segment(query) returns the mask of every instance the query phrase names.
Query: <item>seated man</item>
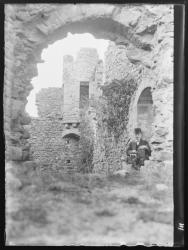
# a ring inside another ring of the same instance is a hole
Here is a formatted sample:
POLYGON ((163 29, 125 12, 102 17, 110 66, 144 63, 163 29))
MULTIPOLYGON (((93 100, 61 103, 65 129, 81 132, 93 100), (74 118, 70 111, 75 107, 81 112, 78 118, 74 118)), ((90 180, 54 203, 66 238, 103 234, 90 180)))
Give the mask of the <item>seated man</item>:
POLYGON ((151 154, 151 150, 148 142, 147 141, 142 139, 142 132, 140 128, 135 128, 134 132, 135 134, 135 140, 134 140, 130 142, 126 151, 128 157, 127 158, 127 162, 132 164, 132 168, 133 167, 138 170, 142 166, 144 165, 144 161, 147 159, 149 159, 149 157, 151 154))

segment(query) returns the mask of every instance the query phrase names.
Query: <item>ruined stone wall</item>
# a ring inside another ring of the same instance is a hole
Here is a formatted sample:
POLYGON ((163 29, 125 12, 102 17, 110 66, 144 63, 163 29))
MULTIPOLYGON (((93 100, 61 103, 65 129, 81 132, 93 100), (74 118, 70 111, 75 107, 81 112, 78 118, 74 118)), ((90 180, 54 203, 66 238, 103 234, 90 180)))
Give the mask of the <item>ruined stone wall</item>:
MULTIPOLYGON (((93 34, 98 38, 111 40, 118 44, 125 44, 127 57, 131 63, 141 68, 140 76, 145 73, 146 78, 152 76, 155 80, 154 88, 157 87, 153 93, 153 99, 155 104, 156 119, 155 124, 163 129, 165 124, 172 124, 171 105, 164 112, 163 105, 162 94, 168 89, 169 100, 172 99, 173 93, 172 65, 173 51, 173 6, 169 5, 138 5, 88 4, 71 5, 57 4, 27 4, 23 5, 6 5, 5 22, 5 83, 4 100, 5 108, 4 112, 5 122, 6 156, 7 160, 26 160, 29 149, 27 145, 26 133, 23 126, 29 123, 29 119, 25 114, 24 110, 30 90, 32 90, 31 79, 37 75, 37 63, 41 63, 41 53, 43 49, 57 40, 64 38, 68 32, 77 32, 82 33, 89 32, 93 34), (166 118, 165 112, 170 113, 167 123, 166 118)), ((168 132, 165 136, 169 142, 169 147, 172 148, 171 132, 168 132)), ((130 117, 130 121, 134 118, 130 117)))
POLYGON ((34 160, 38 160, 42 162, 50 162, 52 161, 56 163, 57 161, 61 159, 63 143, 62 133, 63 131, 63 127, 61 121, 55 119, 43 118, 45 117, 41 118, 32 118, 32 121, 30 125, 28 125, 28 129, 30 132, 31 137, 30 137, 29 141, 31 145, 31 153, 34 160))
MULTIPOLYGON (((127 130, 120 142, 115 146, 111 143, 107 146, 112 149, 107 158, 106 156, 106 162, 100 161, 100 154, 105 154, 105 149, 102 141, 98 138, 98 144, 95 149, 96 171, 104 166, 105 171, 112 167, 113 171, 113 164, 110 162, 115 162, 114 167, 114 171, 117 167, 119 161, 119 167, 121 167, 120 159, 123 153, 125 155, 124 149, 129 138, 133 138, 133 134, 134 128, 138 126, 137 103, 142 91, 149 86, 151 89, 153 104, 152 111, 154 118, 152 124, 151 135, 149 140, 152 150, 152 155, 150 158, 150 163, 146 163, 149 167, 152 163, 151 161, 163 162, 163 166, 169 166, 169 173, 173 171, 172 165, 173 163, 173 38, 173 10, 171 6, 165 6, 163 11, 160 6, 148 7, 154 15, 158 15, 159 21, 151 20, 147 23, 149 28, 146 27, 144 23, 140 23, 136 31, 139 35, 146 49, 137 48, 131 44, 118 45, 112 42, 110 43, 105 56, 105 80, 107 84, 116 79, 119 80, 125 80, 129 78, 134 78, 136 83, 136 90, 132 97, 129 109, 129 121, 127 126, 127 130), (113 148, 115 153, 113 155, 113 148)), ((110 141, 110 137, 106 139, 110 141)), ((100 132, 98 136, 100 137, 100 132)))
POLYGON ((173 74, 173 9, 169 6, 164 6, 163 12, 159 6, 151 6, 151 11, 159 16, 161 22, 153 22, 150 29, 146 29, 140 24, 137 32, 142 35, 142 40, 145 44, 150 43, 152 44, 151 49, 145 50, 140 50, 131 45, 123 46, 122 45, 116 46, 111 43, 106 54, 106 59, 105 63, 106 69, 106 80, 109 81, 116 79, 122 80, 131 75, 136 79, 137 84, 137 88, 132 98, 132 101, 130 105, 128 132, 129 137, 133 137, 133 128, 137 126, 137 102, 143 90, 147 87, 151 87, 153 103, 153 109, 154 119, 152 127, 152 134, 150 141, 153 151, 152 157, 156 160, 172 160, 173 144, 173 74))
POLYGON ((36 94, 36 103, 38 111, 38 116, 42 118, 48 117, 61 118, 62 118, 62 111, 63 95, 62 88, 59 88, 52 87, 44 89, 43 89, 36 94))
POLYGON ((103 136, 98 130, 99 133, 95 141, 94 150, 93 164, 94 164, 93 172, 96 173, 111 174, 115 171, 122 169, 123 166, 122 163, 126 158, 126 152, 127 138, 124 134, 122 137, 119 141, 119 144, 115 143, 113 138, 108 136, 104 138, 104 134, 103 136))
MULTIPOLYGON (((154 120, 152 126, 152 134, 150 141, 153 151, 152 155, 151 160, 161 161, 163 162, 170 161, 172 168, 173 154, 173 57, 174 53, 173 48, 173 42, 174 36, 173 31, 174 27, 173 20, 173 9, 170 7, 165 7, 163 16, 161 12, 160 22, 154 26, 156 30, 152 32, 147 31, 143 32, 142 30, 143 38, 145 35, 145 40, 152 39, 153 48, 149 55, 145 59, 145 66, 141 71, 139 84, 136 92, 132 99, 132 102, 130 108, 130 114, 129 131, 131 131, 131 127, 137 122, 137 102, 140 95, 143 90, 147 87, 151 87, 152 96, 153 102, 153 108, 154 120)), ((134 55, 134 60, 141 60, 142 54, 138 55, 139 56, 134 55)), ((132 59, 130 51, 128 57, 128 58, 132 59)), ((153 11, 158 11, 154 7, 153 11)))
POLYGON ((79 115, 78 109, 79 97, 78 92, 79 94, 78 86, 75 81, 74 78, 74 60, 72 56, 68 55, 67 55, 63 57, 63 94, 64 98, 63 103, 63 113, 64 121, 71 122, 78 122, 79 118, 78 113, 79 115))
MULTIPOLYGON (((99 59, 98 56, 97 51, 96 49, 88 48, 81 48, 77 55, 77 57, 75 61, 74 62, 73 57, 72 57, 68 55, 64 56, 63 67, 63 89, 64 95, 63 112, 64 122, 70 123, 75 122, 79 122, 79 112, 80 92, 80 82, 89 82, 89 89, 93 89, 92 88, 92 81, 94 80, 94 76, 97 64, 99 59)), ((91 90, 89 90, 89 91, 91 95, 91 90)))
POLYGON ((132 64, 129 60, 127 56, 127 50, 125 45, 117 45, 113 42, 110 42, 106 52, 105 53, 105 69, 104 67, 105 75, 105 82, 110 82, 115 79, 118 80, 126 79, 130 74, 134 75, 135 78, 137 78, 137 74, 138 68, 135 64, 132 64))
POLYGON ((77 55, 77 57, 74 65, 74 69, 75 79, 78 83, 82 81, 90 81, 95 78, 94 77, 95 69, 99 59, 97 51, 95 48, 81 48, 77 55))
POLYGON ((33 117, 30 124, 26 127, 30 133, 30 137, 29 142, 31 146, 30 157, 34 159, 34 160, 38 160, 42 162, 48 162, 48 163, 52 162, 57 163, 59 160, 62 154, 63 141, 62 136, 63 127, 62 120, 62 103, 63 99, 62 90, 61 88, 50 87, 52 88, 41 89, 36 95, 36 101, 38 112, 39 117, 35 118, 33 117))
POLYGON ((101 69, 101 63, 98 64, 98 55, 96 49, 88 48, 82 48, 78 53, 76 61, 74 62, 72 57, 68 55, 64 56, 63 73, 63 88, 52 88, 42 89, 36 96, 36 101, 39 117, 36 119, 32 119, 32 123, 27 127, 30 132, 31 155, 34 160, 38 160, 42 162, 52 163, 62 167, 62 168, 76 169, 79 164, 80 153, 78 140, 71 135, 75 133, 78 134, 79 130, 78 128, 70 129, 71 126, 76 127, 79 120, 80 82, 85 81, 89 82, 90 95, 94 94, 96 89, 95 75, 98 76, 97 81, 99 85, 102 79, 101 69), (97 74, 96 72, 96 68, 98 68, 97 74))
MULTIPOLYGON (((117 144, 113 138, 106 133, 104 127, 98 127, 97 129, 95 146, 93 162, 94 162, 94 172, 102 172, 108 174, 113 173, 113 172, 122 168, 122 156, 126 157, 126 147, 128 139, 128 134, 124 133, 119 140, 117 144)), ((138 71, 137 67, 128 60, 126 53, 126 49, 125 45, 117 45, 113 42, 110 42, 105 54, 104 71, 104 84, 108 84, 113 80, 127 80, 128 76, 132 73, 137 80, 137 71, 138 71)))
POLYGON ((65 172, 68 171, 75 171, 78 166, 80 153, 79 150, 78 140, 71 138, 63 138, 63 133, 65 130, 64 126, 61 120, 56 119, 52 118, 46 118, 32 118, 32 121, 30 125, 27 125, 27 128, 31 135, 29 141, 31 145, 30 153, 30 157, 32 160, 40 162, 40 164, 46 166, 46 169, 51 168, 55 171, 56 170, 65 172))
POLYGON ((35 67, 29 70, 30 66, 28 62, 28 70, 25 77, 20 76, 23 71, 23 66, 21 67, 22 62, 24 61, 26 57, 19 53, 22 48, 23 50, 23 45, 15 45, 19 39, 16 35, 15 30, 20 26, 19 22, 15 21, 15 6, 10 5, 6 5, 5 8, 5 49, 5 66, 6 64, 4 75, 4 94, 3 99, 4 107, 4 122, 5 144, 6 149, 5 154, 6 160, 23 161, 28 160, 29 156, 29 151, 30 147, 27 141, 29 137, 29 133, 24 129, 24 125, 29 124, 31 120, 27 113, 25 112, 24 108, 27 102, 26 98, 33 87, 28 79, 33 72, 35 71, 35 67), (21 70, 19 73, 16 69, 20 66, 21 70))

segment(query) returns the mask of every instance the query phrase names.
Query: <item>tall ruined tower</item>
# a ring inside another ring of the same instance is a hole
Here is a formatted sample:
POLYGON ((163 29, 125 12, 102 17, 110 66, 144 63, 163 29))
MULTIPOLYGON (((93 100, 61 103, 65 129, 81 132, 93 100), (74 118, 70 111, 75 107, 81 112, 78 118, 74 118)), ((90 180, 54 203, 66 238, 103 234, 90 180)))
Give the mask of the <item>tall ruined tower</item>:
POLYGON ((97 93, 96 86, 102 82, 103 70, 102 62, 99 58, 96 49, 90 48, 82 48, 78 53, 75 62, 71 55, 65 55, 63 58, 63 83, 62 88, 49 88, 43 89, 36 95, 39 117, 32 120, 32 123, 29 129, 31 136, 30 141, 34 159, 38 159, 42 162, 57 164, 62 169, 70 171, 76 171, 80 157, 79 142, 80 132, 79 134, 80 114, 80 110, 89 104, 89 98, 97 93))
POLYGON ((62 122, 63 124, 63 129, 62 138, 64 142, 62 155, 61 158, 61 165, 69 171, 77 171, 78 166, 80 161, 81 154, 79 145, 80 131, 80 127, 79 129, 81 110, 89 107, 89 99, 93 96, 97 94, 97 85, 101 83, 103 74, 101 74, 101 70, 103 65, 97 54, 97 50, 92 48, 82 48, 78 53, 75 62, 72 56, 68 55, 64 56, 63 61, 63 83, 62 87, 63 91, 63 106, 62 104, 63 118, 62 122))
POLYGON ((64 98, 63 105, 62 110, 63 108, 63 123, 65 124, 65 128, 69 129, 77 127, 80 121, 79 114, 80 109, 84 107, 84 105, 88 105, 89 98, 94 90, 93 86, 95 81, 95 75, 99 59, 96 49, 90 48, 81 48, 77 55, 75 62, 72 56, 68 55, 64 56, 63 61, 63 94, 64 98))

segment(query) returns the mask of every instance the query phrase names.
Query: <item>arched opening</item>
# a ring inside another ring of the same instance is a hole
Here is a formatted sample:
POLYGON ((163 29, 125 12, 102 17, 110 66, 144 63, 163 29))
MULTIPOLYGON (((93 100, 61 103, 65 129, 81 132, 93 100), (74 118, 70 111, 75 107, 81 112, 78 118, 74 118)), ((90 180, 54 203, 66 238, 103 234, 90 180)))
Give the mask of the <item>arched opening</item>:
POLYGON ((79 141, 80 137, 80 135, 75 133, 68 133, 66 134, 62 137, 66 139, 66 143, 69 144, 70 144, 70 139, 75 139, 73 140, 79 141))
MULTIPOLYGON (((38 75, 32 79, 33 88, 28 97, 28 102, 26 106, 26 110, 31 117, 48 116, 58 116, 60 119, 64 104, 69 106, 72 93, 69 92, 70 84, 73 84, 73 80, 70 75, 73 73, 73 64, 79 64, 79 71, 83 68, 82 72, 77 72, 79 75, 76 80, 80 82, 80 86, 79 109, 87 106, 89 97, 91 94, 91 77, 89 73, 85 72, 89 65, 88 65, 92 58, 92 54, 87 57, 81 49, 86 48, 95 49, 97 53, 93 53, 96 57, 97 55, 102 62, 104 61, 104 54, 107 49, 110 40, 96 39, 91 33, 73 34, 69 32, 66 38, 57 41, 50 45, 42 51, 41 56, 43 63, 37 64, 38 71, 38 75), (65 98, 63 95, 64 91, 66 93, 65 98)), ((90 66, 91 68, 95 66, 90 66)))
MULTIPOLYGON (((6 141, 8 145, 7 149, 7 158, 11 160, 26 160, 29 152, 28 145, 26 150, 27 139, 20 141, 20 137, 16 140, 16 144, 13 146, 10 136, 10 131, 16 134, 18 130, 25 134, 24 125, 30 124, 30 120, 25 111, 25 106, 27 102, 27 98, 32 88, 31 79, 37 75, 37 64, 41 62, 41 53, 44 48, 58 40, 65 38, 68 32, 75 33, 92 33, 96 38, 107 39, 119 44, 127 46, 131 44, 131 48, 140 50, 146 54, 151 52, 152 47, 152 43, 148 42, 147 45, 141 36, 136 36, 133 27, 136 27, 137 23, 140 18, 145 18, 145 12, 138 11, 134 7, 115 5, 97 4, 81 5, 65 5, 61 5, 45 6, 40 8, 40 16, 38 10, 31 6, 28 11, 26 6, 22 6, 16 5, 12 8, 6 7, 6 14, 13 20, 17 20, 12 25, 13 32, 8 31, 7 35, 11 33, 11 39, 8 35, 6 38, 7 49, 5 53, 7 58, 12 58, 11 63, 9 59, 5 62, 6 66, 5 79, 5 95, 6 97, 4 102, 5 106, 5 131, 6 141), (27 12, 28 19, 22 16, 27 12), (16 43, 10 43, 15 39, 16 43), (12 92, 10 94, 10 88, 12 92)), ((9 17, 5 24, 9 23, 9 17)), ((144 6, 140 8, 146 9, 144 6)), ((147 30, 147 27, 142 28, 147 30)))
POLYGON ((77 171, 78 165, 80 160, 80 156, 79 143, 80 137, 78 134, 72 133, 68 133, 63 136, 63 141, 64 141, 62 153, 61 158, 61 167, 66 171, 70 172, 74 171, 73 172, 77 171))
MULTIPOLYGON (((27 133, 23 126, 29 124, 29 119, 25 113, 25 106, 27 102, 27 98, 32 88, 31 79, 37 75, 37 64, 41 62, 41 53, 44 48, 56 41, 66 37, 67 33, 92 33, 97 38, 106 39, 125 45, 131 59, 132 64, 144 67, 149 64, 145 72, 141 72, 137 79, 141 79, 143 74, 148 72, 152 73, 151 85, 156 75, 161 74, 161 80, 169 78, 162 78, 162 74, 165 70, 168 60, 164 60, 164 50, 173 54, 168 48, 168 44, 172 41, 173 20, 163 6, 156 9, 147 5, 93 4, 28 4, 14 5, 6 5, 5 26, 6 30, 5 39, 5 70, 4 113, 5 121, 4 125, 6 141, 7 160, 26 161, 29 150, 27 133), (164 66, 161 72, 161 61, 164 66), (157 63, 152 63, 157 57, 157 63), (156 72, 150 71, 156 68, 156 72), (154 53, 150 54, 155 47, 154 53), (162 12, 157 10, 162 8, 162 12)), ((56 182, 52 177, 45 185, 44 189, 40 182, 39 188, 35 183, 35 177, 32 173, 33 162, 25 162, 19 165, 7 164, 8 180, 13 184, 11 190, 8 194, 8 199, 19 197, 19 201, 24 202, 7 212, 10 231, 6 231, 8 236, 7 245, 11 242, 16 245, 37 244, 41 245, 88 244, 94 243, 94 245, 107 244, 114 244, 114 240, 118 234, 121 244, 133 243, 138 241, 138 231, 134 225, 135 218, 128 220, 122 217, 120 225, 117 229, 109 232, 110 225, 101 222, 107 216, 114 216, 114 221, 119 223, 119 215, 113 211, 114 206, 118 209, 116 200, 113 192, 109 192, 110 179, 114 182, 115 178, 108 178, 106 182, 102 175, 95 175, 93 179, 76 176, 71 177, 70 186, 63 180, 56 182), (132 229, 126 236, 125 231, 133 225, 132 229), (20 181, 16 181, 19 176, 17 169, 21 172, 20 181), (93 211, 93 204, 100 205, 93 211), (126 241, 130 236, 130 232, 133 236, 130 241, 126 241), (49 238, 49 230, 54 232, 49 238), (30 179, 25 182, 24 175, 30 179), (79 184, 74 186, 74 179, 79 184), (46 196, 45 189, 50 192, 46 196), (59 202, 56 208, 55 201, 59 202), (26 172, 25 166, 29 166, 26 172), (23 192, 19 194, 18 189, 23 192), (90 211, 84 208, 91 208, 90 211), (91 228, 87 227, 91 223, 91 228), (99 227, 101 232, 97 232, 99 227), (50 214, 46 213, 48 209, 50 214), (88 218, 92 220, 83 220, 88 218), (97 220, 92 222, 93 218, 97 220)), ((41 144, 41 152, 46 145, 53 145, 58 142, 57 147, 50 147, 44 157, 52 158, 58 151, 57 160, 58 164, 63 159, 61 166, 71 168, 77 165, 75 152, 78 148, 79 141, 75 135, 71 135, 72 129, 78 127, 75 119, 69 116, 66 117, 66 124, 61 123, 59 118, 54 123, 51 114, 47 121, 40 120, 47 127, 42 141, 36 130, 36 136, 41 144), (63 137, 62 133, 65 127, 70 133, 63 137), (58 133, 51 136, 51 132, 58 131, 58 133), (49 126, 55 128, 49 132, 49 126), (61 145, 65 142, 64 147, 61 145)), ((147 222, 139 241, 149 244, 167 244, 169 237, 171 242, 171 233, 160 235, 153 236, 158 229, 158 223, 154 223, 154 230, 148 234, 147 222)), ((138 120, 140 123, 143 119, 141 104, 147 106, 145 114, 149 116, 151 103, 141 100, 138 104, 138 120)), ((116 193, 121 192, 125 185, 124 180, 122 185, 112 185, 112 191, 114 186, 116 193)), ((141 215, 138 210, 137 218, 139 224, 141 219, 152 217, 145 213, 141 215)), ((102 161, 106 152, 99 150, 99 163, 103 169, 102 161)), ((115 159, 120 156, 115 157, 116 150, 109 152, 110 157, 115 159)), ((125 207, 121 201, 119 210, 124 211, 125 207)), ((171 205, 167 218, 167 224, 171 215, 171 205)), ((19 204, 15 198, 9 204, 19 204)), ((166 205, 161 213, 166 215, 166 205)), ((160 205, 166 204, 162 198, 160 205)), ((155 198, 157 205, 160 199, 155 198)), ((81 78, 79 82, 86 82, 81 78)), ((81 96, 85 96, 86 90, 81 96)), ((147 132, 151 131, 147 126, 147 132)), ((107 164, 108 170, 111 164, 107 164)), ((126 207, 129 211, 129 203, 126 207)), ((162 211, 154 211, 155 214, 162 211)), ((171 225, 167 225, 171 231, 171 225)), ((152 191, 151 197, 155 195, 152 191)), ((171 73, 168 67, 167 72, 171 73)), ((153 223, 151 218, 149 222, 153 223)), ((138 181, 138 185, 142 182, 138 181)))
POLYGON ((32 149, 31 158, 34 160, 48 157, 48 160, 61 168, 67 166, 77 167, 78 163, 79 145, 78 141, 80 137, 79 132, 79 110, 83 109, 89 105, 89 98, 94 91, 91 86, 95 85, 95 73, 99 63, 98 62, 104 58, 104 54, 108 46, 109 41, 102 39, 96 39, 90 33, 78 34, 72 35, 70 32, 65 39, 59 40, 47 48, 43 50, 41 57, 44 59, 44 63, 38 65, 38 77, 35 77, 33 83, 34 88, 32 92, 36 95, 36 101, 28 98, 27 111, 31 116, 30 137, 29 141, 32 149), (39 116, 37 118, 33 117, 35 108, 39 116), (40 142, 45 140, 45 144, 40 142), (87 103, 84 101, 86 96, 87 103), (63 137, 63 140, 58 139, 63 137), (50 150, 53 154, 49 153, 50 150))
POLYGON ((148 140, 150 139, 152 132, 153 114, 153 102, 152 98, 151 89, 150 87, 146 87, 142 92, 138 100, 137 107, 137 126, 141 128, 143 132, 145 138, 148 140))

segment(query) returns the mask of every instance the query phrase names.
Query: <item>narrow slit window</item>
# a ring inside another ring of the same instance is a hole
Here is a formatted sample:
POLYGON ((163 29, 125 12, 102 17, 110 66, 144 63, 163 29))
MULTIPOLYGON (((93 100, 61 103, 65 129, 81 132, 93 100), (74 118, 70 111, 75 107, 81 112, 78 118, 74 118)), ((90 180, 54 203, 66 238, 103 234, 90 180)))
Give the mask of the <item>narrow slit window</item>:
POLYGON ((89 105, 89 82, 80 82, 80 101, 79 105, 80 109, 87 108, 89 105))

